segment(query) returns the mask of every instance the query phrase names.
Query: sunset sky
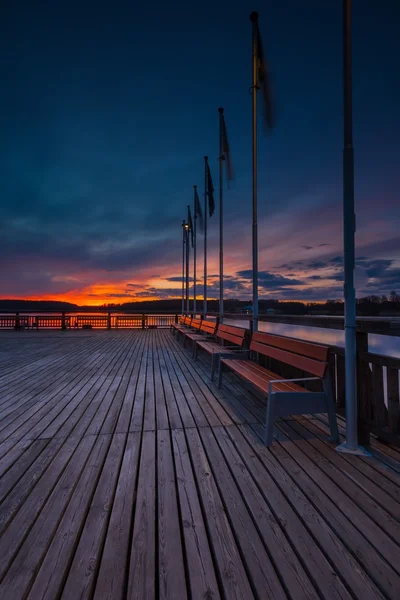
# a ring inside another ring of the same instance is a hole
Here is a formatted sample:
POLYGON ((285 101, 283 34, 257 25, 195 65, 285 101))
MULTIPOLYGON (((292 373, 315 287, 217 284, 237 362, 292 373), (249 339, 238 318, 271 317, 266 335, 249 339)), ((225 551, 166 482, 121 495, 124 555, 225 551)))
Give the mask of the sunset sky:
MULTIPOLYGON (((225 297, 251 298, 251 35, 250 10, 259 10, 261 33, 271 69, 277 117, 273 134, 263 135, 260 119, 259 158, 259 237, 260 297, 309 301, 342 297, 342 69, 341 2, 313 0, 248 3, 244 0, 190 2, 155 0, 148 3, 117 0, 111 3, 36 1, 21 0, 2 7, 0 122, 0 298, 61 299, 86 305, 180 296, 182 220, 196 183, 203 195, 203 156, 208 154, 217 196, 218 106, 224 107, 236 180, 225 196, 225 297)), ((396 0, 375 2, 353 1, 354 123, 357 227, 357 295, 400 293, 400 129, 399 34, 400 3, 396 0)), ((218 297, 218 209, 209 223, 209 249, 210 297, 218 297)), ((202 269, 202 239, 199 235, 198 270, 202 269)))

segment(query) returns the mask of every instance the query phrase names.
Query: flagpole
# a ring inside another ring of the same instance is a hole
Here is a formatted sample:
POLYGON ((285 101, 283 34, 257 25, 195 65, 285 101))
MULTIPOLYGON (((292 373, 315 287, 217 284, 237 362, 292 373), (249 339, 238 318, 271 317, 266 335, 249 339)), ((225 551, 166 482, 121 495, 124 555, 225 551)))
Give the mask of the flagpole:
POLYGON ((196 199, 196 190, 197 186, 194 184, 194 202, 193 200, 194 206, 194 246, 193 250, 194 260, 194 272, 193 276, 194 280, 193 291, 194 296, 193 303, 193 312, 195 316, 197 309, 196 303, 197 305, 196 296, 196 278, 197 274, 196 272, 197 268, 196 263, 196 246, 197 226, 197 222, 196 199))
POLYGON ((252 12, 250 16, 253 37, 252 46, 252 202, 253 212, 252 235, 252 264, 253 270, 252 293, 252 328, 253 332, 258 331, 258 233, 257 210, 257 100, 258 82, 257 69, 258 71, 257 58, 258 54, 257 47, 257 38, 258 16, 258 12, 252 12))
POLYGON ((207 174, 208 158, 206 155, 204 158, 205 164, 204 187, 204 289, 203 312, 203 318, 206 318, 207 314, 207 174))
POLYGON ((357 424, 357 387, 356 366, 357 362, 356 349, 356 300, 354 282, 355 256, 355 222, 354 199, 354 157, 352 111, 352 56, 351 23, 352 4, 350 0, 343 0, 343 76, 344 98, 344 139, 343 162, 343 219, 344 241, 344 290, 345 312, 345 387, 346 409, 346 442, 338 447, 338 451, 356 454, 366 454, 365 450, 358 445, 357 424))
POLYGON ((223 162, 224 158, 223 141, 223 116, 224 110, 221 106, 218 110, 219 114, 219 188, 219 201, 220 223, 219 232, 220 236, 219 265, 220 272, 219 273, 219 317, 220 323, 223 323, 224 306, 223 301, 224 292, 223 269, 223 162))
POLYGON ((185 310, 185 300, 184 302, 185 294, 184 292, 185 288, 185 230, 186 232, 185 225, 185 220, 183 220, 182 225, 183 238, 182 243, 182 314, 184 314, 185 310))
POLYGON ((189 205, 187 206, 188 210, 188 222, 186 226, 186 311, 188 315, 190 307, 189 302, 189 259, 190 251, 189 228, 189 205))

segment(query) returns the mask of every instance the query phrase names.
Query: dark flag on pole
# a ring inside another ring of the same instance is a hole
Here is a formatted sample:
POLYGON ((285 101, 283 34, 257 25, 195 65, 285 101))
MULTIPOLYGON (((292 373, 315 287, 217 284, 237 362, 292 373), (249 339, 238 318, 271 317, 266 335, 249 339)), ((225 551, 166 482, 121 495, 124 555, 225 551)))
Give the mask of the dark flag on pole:
POLYGON ((188 232, 192 233, 191 234, 191 242, 193 248, 194 246, 194 234, 193 225, 190 207, 188 207, 188 232))
POLYGON ((219 109, 221 112, 221 130, 222 156, 219 158, 226 161, 226 170, 227 178, 228 182, 234 180, 234 175, 231 161, 229 144, 226 126, 224 115, 223 113, 223 109, 219 109))
POLYGON ((208 198, 209 216, 211 217, 213 214, 215 210, 214 189, 211 173, 208 163, 207 164, 207 194, 208 198))
POLYGON ((256 22, 257 55, 257 63, 258 85, 259 89, 261 89, 263 99, 264 117, 267 128, 272 129, 274 125, 274 119, 272 103, 271 84, 268 67, 268 64, 264 57, 263 48, 258 22, 256 22))
POLYGON ((195 187, 195 215, 193 215, 199 219, 199 224, 200 230, 203 230, 203 225, 204 227, 203 220, 203 216, 200 202, 197 190, 197 187, 195 187))

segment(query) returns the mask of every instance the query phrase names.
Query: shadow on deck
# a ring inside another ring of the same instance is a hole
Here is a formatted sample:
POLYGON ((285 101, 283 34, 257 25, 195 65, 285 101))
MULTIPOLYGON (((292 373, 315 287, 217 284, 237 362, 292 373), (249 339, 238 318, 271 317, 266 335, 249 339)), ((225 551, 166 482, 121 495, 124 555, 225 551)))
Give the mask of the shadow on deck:
MULTIPOLYGON (((400 450, 374 440, 371 459, 336 454, 328 439, 327 419, 323 414, 280 420, 275 429, 275 444, 268 450, 261 442, 265 411, 264 403, 234 375, 227 375, 221 390, 209 381, 208 359, 193 362, 189 351, 182 348, 168 330, 129 330, 125 331, 30 332, 1 333, 0 360, 0 598, 10 599, 96 598, 117 600, 124 598, 216 599, 391 598, 400 598, 400 450)), ((345 434, 345 421, 339 417, 340 433, 345 434)))

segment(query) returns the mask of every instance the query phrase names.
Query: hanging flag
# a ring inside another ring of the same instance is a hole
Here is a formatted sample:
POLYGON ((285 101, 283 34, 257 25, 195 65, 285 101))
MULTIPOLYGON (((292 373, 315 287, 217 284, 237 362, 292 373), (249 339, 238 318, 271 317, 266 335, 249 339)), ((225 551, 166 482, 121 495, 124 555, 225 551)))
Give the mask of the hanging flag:
POLYGON ((256 22, 257 57, 258 85, 262 93, 264 109, 264 117, 267 128, 272 129, 274 125, 274 119, 271 95, 271 85, 268 68, 268 65, 264 57, 263 48, 258 22, 256 22))
POLYGON ((194 216, 199 219, 199 225, 201 232, 203 229, 203 225, 204 227, 203 220, 203 216, 200 202, 197 190, 197 186, 193 189, 195 189, 194 196, 195 194, 195 202, 194 200, 195 208, 195 212, 194 216))
POLYGON ((214 189, 214 188, 212 180, 211 173, 208 163, 207 164, 207 194, 208 198, 209 214, 210 218, 212 216, 215 210, 214 189))
MULTIPOLYGON (((232 181, 234 178, 233 168, 231 163, 230 150, 227 132, 225 120, 223 112, 221 114, 221 124, 222 132, 221 130, 222 138, 222 152, 223 154, 221 158, 226 161, 226 169, 227 177, 228 181, 232 181)), ((221 111, 224 109, 220 109, 221 111)))
POLYGON ((191 234, 191 242, 193 248, 194 246, 194 234, 193 225, 190 207, 188 207, 188 232, 192 233, 191 234))

